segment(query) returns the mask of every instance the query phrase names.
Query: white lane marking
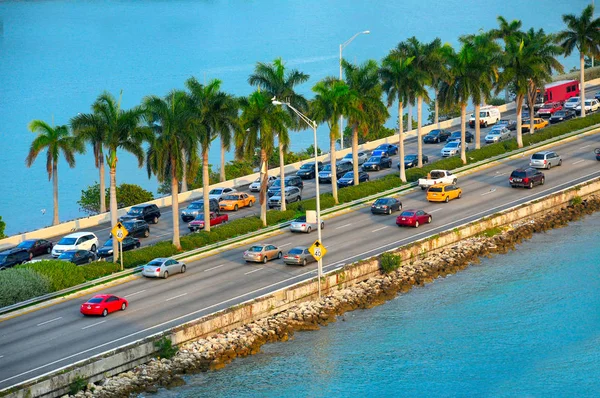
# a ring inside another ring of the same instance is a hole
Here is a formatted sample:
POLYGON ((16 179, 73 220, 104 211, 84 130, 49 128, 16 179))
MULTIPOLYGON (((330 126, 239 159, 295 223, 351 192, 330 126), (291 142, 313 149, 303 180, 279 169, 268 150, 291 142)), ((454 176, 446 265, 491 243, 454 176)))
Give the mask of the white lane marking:
POLYGON ((379 228, 371 231, 371 232, 375 232, 388 228, 388 226, 384 226, 384 227, 379 228))
MULTIPOLYGON (((109 341, 53 361, 10 377, 0 381, 0 384, 53 365, 104 347, 150 331, 181 320, 216 307, 218 307, 241 298, 301 277, 314 273, 314 269, 305 273, 294 276, 254 290, 209 306, 197 310, 163 322, 158 324, 109 341)), ((487 212, 492 212, 504 206, 514 204, 526 199, 558 188, 564 185, 569 186, 576 180, 598 174, 598 172, 593 172, 570 181, 560 184, 555 187, 546 189, 489 209, 476 213, 464 218, 445 224, 437 228, 442 229, 454 223, 464 221, 474 216, 482 215, 487 212)), ((389 246, 394 245, 412 238, 429 233, 431 231, 426 231, 407 238, 392 242, 374 249, 344 259, 323 268, 330 269, 334 267, 340 267, 340 264, 345 263, 352 258, 376 251, 389 246)), ((41 378, 65 368, 63 367, 38 376, 35 379, 41 378)), ((22 383, 28 383, 31 380, 27 380, 22 383)))
POLYGON ((505 173, 501 173, 494 176, 493 178, 494 178, 506 175, 508 174, 506 171, 505 173))
POLYGON ((125 298, 133 296, 146 291, 145 289, 143 290, 129 294, 124 296, 125 298))
POLYGON ((279 245, 279 248, 291 245, 293 243, 289 242, 291 243, 284 243, 286 244, 279 245))
POLYGON ((339 229, 347 227, 352 225, 351 222, 350 224, 346 224, 335 228, 335 229, 339 229))
POLYGON ((488 191, 481 194, 481 196, 484 196, 490 194, 494 192, 496 192, 496 188, 492 188, 494 189, 491 189, 488 191))
POLYGON ((164 301, 168 301, 176 299, 184 296, 188 294, 186 293, 185 293, 178 295, 167 299, 164 301))
POLYGON ((220 264, 222 265, 215 266, 207 269, 202 272, 207 272, 212 270, 217 269, 225 265, 226 264, 220 264))
POLYGON ((573 165, 577 165, 575 164, 581 163, 585 161, 585 159, 584 159, 577 161, 573 163, 571 164, 573 165))
POLYGON ((580 149, 584 149, 591 146, 589 143, 588 145, 586 145, 582 147, 580 147, 580 149))
POLYGON ((165 233, 167 234, 156 235, 158 236, 153 236, 153 238, 157 238, 165 236, 169 236, 173 234, 171 233, 165 233))
POLYGON ((432 213, 442 210, 442 208, 437 208, 439 209, 435 209, 428 212, 431 213, 432 213))
POLYGON ((105 320, 98 322, 84 327, 80 329, 82 330, 96 326, 106 322, 105 320))
POLYGON ((37 324, 37 326, 41 326, 55 321, 58 320, 62 319, 62 317, 57 317, 59 318, 55 318, 41 323, 37 324))
POLYGON ((265 268, 263 267, 256 269, 248 272, 244 274, 246 275, 259 271, 265 268))

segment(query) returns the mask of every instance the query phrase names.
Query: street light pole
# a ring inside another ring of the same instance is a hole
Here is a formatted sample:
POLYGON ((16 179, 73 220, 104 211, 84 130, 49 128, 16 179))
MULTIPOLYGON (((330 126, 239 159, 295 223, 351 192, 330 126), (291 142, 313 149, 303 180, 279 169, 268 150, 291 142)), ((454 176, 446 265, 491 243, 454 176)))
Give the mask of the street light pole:
MULTIPOLYGON (((310 119, 295 108, 290 103, 278 101, 275 96, 272 100, 273 104, 278 106, 285 105, 295 113, 307 124, 313 129, 314 147, 314 154, 315 172, 318 172, 318 158, 317 135, 317 123, 310 119)), ((322 245, 321 225, 320 202, 320 187, 318 175, 315 179, 316 189, 316 204, 317 226, 317 236, 318 240, 322 245)), ((318 261, 318 292, 319 300, 321 297, 321 289, 322 267, 322 257, 318 261)))
MULTIPOLYGON (((355 38, 361 34, 370 34, 369 30, 364 31, 357 33, 345 42, 339 45, 339 77, 341 81, 343 79, 342 60, 342 52, 344 48, 352 42, 355 38)), ((343 119, 343 115, 340 115, 339 127, 341 140, 340 149, 343 150, 344 148, 343 119)), ((330 160, 333 162, 334 160, 330 160)))

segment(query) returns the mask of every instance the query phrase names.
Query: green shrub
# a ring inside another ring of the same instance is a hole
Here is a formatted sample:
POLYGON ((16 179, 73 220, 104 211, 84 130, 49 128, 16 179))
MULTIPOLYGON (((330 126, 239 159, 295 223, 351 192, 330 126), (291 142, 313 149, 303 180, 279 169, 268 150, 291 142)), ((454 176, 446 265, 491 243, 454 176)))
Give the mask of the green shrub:
POLYGON ((50 293, 51 289, 49 280, 44 276, 39 274, 32 269, 16 267, 0 272, 0 307, 4 307, 10 305, 50 293))
POLYGON ((77 375, 73 381, 69 384, 69 394, 71 395, 75 395, 79 392, 84 390, 87 385, 87 380, 80 375, 77 375))
POLYGON ((581 204, 583 200, 582 200, 581 196, 574 196, 571 201, 571 205, 576 206, 581 204))
POLYGON ((155 258, 162 257, 169 257, 174 255, 177 253, 177 249, 173 246, 171 242, 165 241, 167 242, 160 242, 154 245, 145 247, 138 250, 130 251, 123 253, 123 260, 124 268, 135 268, 135 267, 146 263, 155 258))
POLYGON ((267 211, 267 223, 269 226, 279 224, 282 222, 290 220, 294 218, 296 214, 296 209, 288 209, 285 211, 275 210, 271 210, 267 211))
POLYGON ((159 340, 154 342, 154 346, 156 347, 158 356, 161 358, 169 359, 175 356, 178 351, 178 347, 173 345, 171 340, 166 337, 159 340))
POLYGON ((85 280, 88 281, 102 277, 120 271, 120 263, 106 262, 95 262, 97 263, 88 264, 80 267, 83 273, 85 280))
POLYGON ((86 282, 82 268, 68 261, 56 260, 44 260, 40 262, 28 263, 17 267, 29 268, 37 273, 46 277, 50 283, 51 291, 57 291, 86 282))
POLYGON ((380 260, 380 265, 382 269, 385 273, 389 273, 399 268, 401 264, 401 257, 390 252, 386 252, 381 255, 380 260))

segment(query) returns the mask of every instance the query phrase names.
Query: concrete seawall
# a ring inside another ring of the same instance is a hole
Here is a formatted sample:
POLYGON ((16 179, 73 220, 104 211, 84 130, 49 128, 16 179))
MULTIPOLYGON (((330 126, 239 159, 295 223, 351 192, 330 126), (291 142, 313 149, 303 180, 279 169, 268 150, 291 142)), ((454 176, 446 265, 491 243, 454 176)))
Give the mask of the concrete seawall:
MULTIPOLYGON (((231 330, 254 321, 285 311, 304 302, 317 299, 318 293, 317 280, 311 280, 282 289, 270 294, 215 313, 155 335, 140 341, 124 346, 64 368, 23 384, 11 390, 3 391, 0 396, 23 397, 36 397, 41 396, 54 397, 64 395, 68 390, 69 383, 81 376, 92 383, 131 369, 156 357, 154 342, 164 337, 171 339, 174 343, 179 345, 231 330)), ((475 222, 468 223, 445 233, 421 240, 393 251, 405 262, 442 250, 464 239, 478 235, 487 230, 520 221, 568 206, 577 197, 584 198, 600 191, 600 180, 596 180, 526 204, 517 206, 506 211, 475 222)), ((380 275, 379 259, 374 257, 329 273, 322 280, 321 286, 325 295, 332 294, 339 290, 354 286, 370 278, 380 275)))

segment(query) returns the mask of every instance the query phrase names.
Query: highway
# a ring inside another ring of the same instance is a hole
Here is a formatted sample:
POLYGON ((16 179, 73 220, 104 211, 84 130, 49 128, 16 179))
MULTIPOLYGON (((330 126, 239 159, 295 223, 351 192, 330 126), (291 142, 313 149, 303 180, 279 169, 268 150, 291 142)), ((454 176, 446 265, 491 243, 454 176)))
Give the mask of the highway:
MULTIPOLYGON (((139 339, 176 325, 265 294, 316 275, 316 263, 304 267, 284 265, 282 260, 275 260, 265 264, 247 264, 242 259, 242 253, 248 246, 234 248, 189 264, 187 273, 171 276, 168 280, 138 278, 114 287, 105 292, 127 297, 131 305, 126 311, 114 313, 105 318, 82 317, 78 306, 92 295, 70 300, 4 321, 0 327, 0 389, 5 388, 91 356, 139 339)), ((463 198, 446 203, 427 203, 424 192, 415 189, 401 197, 404 209, 421 208, 433 215, 433 223, 416 229, 395 227, 396 212, 391 216, 373 216, 367 206, 327 220, 323 235, 323 242, 328 251, 324 261, 324 271, 330 271, 350 263, 443 231, 516 205, 580 183, 591 178, 600 177, 600 163, 595 160, 593 150, 600 141, 600 135, 591 135, 566 143, 553 146, 563 159, 563 165, 546 172, 546 183, 531 190, 509 188, 508 177, 511 170, 528 165, 528 157, 502 161, 496 165, 459 178, 459 185, 463 190, 463 198)), ((295 246, 312 244, 317 234, 295 234, 285 231, 264 241, 278 246, 285 252, 295 246)), ((440 149, 438 145, 425 145, 427 154, 440 149)), ((165 227, 169 218, 166 214, 160 221, 165 227)))

